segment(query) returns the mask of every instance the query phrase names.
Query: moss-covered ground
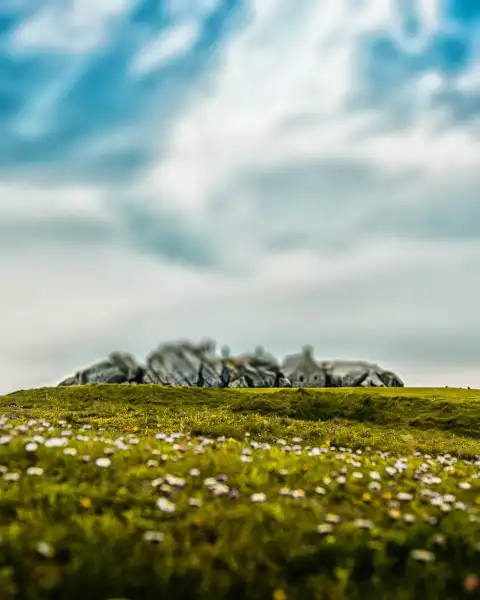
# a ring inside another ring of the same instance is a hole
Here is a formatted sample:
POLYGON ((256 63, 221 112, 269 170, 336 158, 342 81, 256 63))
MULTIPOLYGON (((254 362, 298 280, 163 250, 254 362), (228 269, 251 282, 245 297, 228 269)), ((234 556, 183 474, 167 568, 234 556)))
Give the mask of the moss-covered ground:
POLYGON ((167 388, 156 386, 103 385, 21 391, 0 398, 0 600, 161 600, 321 600, 420 600, 480 598, 480 391, 446 389, 268 390, 218 390, 167 388))

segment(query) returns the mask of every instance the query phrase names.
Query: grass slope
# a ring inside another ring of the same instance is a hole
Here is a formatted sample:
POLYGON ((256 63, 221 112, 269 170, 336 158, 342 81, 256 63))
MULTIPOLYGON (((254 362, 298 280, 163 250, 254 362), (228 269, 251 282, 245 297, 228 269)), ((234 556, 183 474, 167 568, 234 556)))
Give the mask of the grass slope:
POLYGON ((0 599, 38 600, 183 599, 281 600, 336 599, 455 599, 480 597, 480 391, 448 389, 220 390, 103 385, 21 391, 0 398, 0 599))

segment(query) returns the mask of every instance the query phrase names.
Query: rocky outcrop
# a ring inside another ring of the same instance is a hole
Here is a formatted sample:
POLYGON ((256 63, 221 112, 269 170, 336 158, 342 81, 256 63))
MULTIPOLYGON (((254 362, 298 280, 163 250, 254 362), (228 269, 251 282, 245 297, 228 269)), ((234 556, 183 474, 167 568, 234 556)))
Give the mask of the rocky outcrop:
POLYGON ((265 353, 260 346, 254 353, 232 358, 227 347, 223 347, 220 356, 215 351, 216 347, 214 341, 206 340, 198 344, 182 341, 162 344, 148 355, 144 364, 139 364, 131 354, 113 351, 107 358, 92 365, 63 380, 59 385, 79 385, 95 383, 144 383, 174 386, 221 388, 318 387, 403 387, 404 383, 395 373, 383 369, 378 365, 362 361, 327 361, 317 362, 313 357, 313 348, 306 346, 301 354, 287 356, 281 365, 273 355, 265 353))

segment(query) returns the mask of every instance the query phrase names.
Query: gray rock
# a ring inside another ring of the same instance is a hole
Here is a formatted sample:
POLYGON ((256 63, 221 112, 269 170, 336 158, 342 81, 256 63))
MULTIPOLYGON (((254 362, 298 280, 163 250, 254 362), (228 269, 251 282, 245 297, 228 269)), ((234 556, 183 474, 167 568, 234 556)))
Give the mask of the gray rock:
POLYGON ((227 387, 240 388, 297 387, 321 388, 326 387, 403 387, 403 382, 395 373, 383 369, 378 365, 363 361, 315 361, 311 346, 305 346, 301 353, 287 356, 281 366, 273 355, 267 353, 259 346, 254 353, 231 358, 229 348, 224 346, 219 357, 215 352, 215 343, 208 339, 197 344, 187 341, 180 341, 163 344, 147 356, 146 365, 141 365, 128 353, 112 352, 107 359, 97 362, 60 382, 61 386, 95 383, 144 383, 171 386, 190 386, 220 388, 227 387))
POLYGON ((63 386, 74 385, 82 385, 96 383, 142 383, 144 376, 144 368, 136 362, 130 354, 117 352, 112 352, 107 359, 97 362, 85 369, 78 371, 75 375, 64 380, 59 385, 63 386))

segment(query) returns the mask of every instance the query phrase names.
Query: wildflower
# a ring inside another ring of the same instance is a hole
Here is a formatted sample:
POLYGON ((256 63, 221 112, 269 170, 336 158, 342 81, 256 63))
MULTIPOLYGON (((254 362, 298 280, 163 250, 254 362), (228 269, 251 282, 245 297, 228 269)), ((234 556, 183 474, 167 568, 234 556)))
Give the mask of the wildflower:
POLYGON ((321 487, 316 487, 315 489, 315 493, 319 495, 325 495, 326 493, 326 492, 325 488, 321 487))
POLYGON ((54 553, 53 547, 49 544, 43 541, 41 541, 36 545, 36 549, 37 553, 46 558, 50 558, 53 557, 54 553))
POLYGON ((229 490, 229 486, 219 483, 217 483, 211 490, 215 496, 222 496, 228 494, 229 490))
POLYGON ((354 522, 355 526, 362 529, 372 529, 374 525, 372 521, 363 519, 356 519, 354 522))
POLYGON ((42 476, 44 472, 43 468, 39 467, 29 467, 27 470, 27 475, 34 476, 42 476))
POLYGON ((413 500, 413 495, 409 493, 404 492, 400 492, 397 496, 398 500, 405 501, 409 501, 413 500))
POLYGON ((165 476, 165 480, 170 486, 182 488, 185 484, 185 479, 176 477, 172 475, 167 475, 165 476))
POLYGON ((263 493, 255 493, 251 495, 251 498, 252 502, 260 503, 266 501, 266 495, 263 493))
POLYGON ((191 468, 193 469, 190 469, 189 473, 192 477, 196 477, 200 476, 200 472, 199 469, 195 468, 191 468))
POLYGON ((419 562, 425 563, 432 562, 435 560, 435 555, 431 552, 427 550, 419 549, 414 549, 416 550, 412 550, 410 554, 413 559, 419 562))
POLYGON ((95 465, 101 468, 107 468, 111 465, 111 461, 110 459, 105 457, 102 457, 97 459, 96 458, 95 465))
POLYGON ((77 449, 68 447, 63 450, 63 454, 65 455, 74 456, 77 454, 77 449))
POLYGON ((286 487, 282 487, 279 491, 279 495, 286 496, 291 495, 292 492, 291 492, 290 488, 286 487))
POLYGON ((381 480, 381 476, 377 471, 374 471, 370 472, 370 478, 375 481, 377 481, 381 480))
POLYGON ((340 518, 339 516, 333 513, 328 513, 325 518, 325 521, 328 523, 339 523, 341 519, 340 518))
POLYGON ((194 497, 190 498, 188 502, 189 504, 189 506, 198 508, 202 506, 203 504, 202 500, 197 498, 192 498, 194 497))
POLYGON ((358 480, 361 480, 363 478, 363 474, 360 472, 353 472, 352 475, 352 477, 358 480))
POLYGON ((279 589, 274 590, 273 594, 272 595, 272 600, 287 600, 287 596, 284 590, 279 588, 279 589))
POLYGON ((297 489, 292 492, 292 497, 295 498, 305 498, 305 491, 302 489, 297 489))
POLYGON ((320 524, 317 528, 317 532, 321 534, 324 534, 329 533, 333 531, 333 527, 331 524, 327 523, 323 524, 320 524))
POLYGON ((362 495, 362 499, 363 501, 368 503, 370 502, 372 498, 370 494, 367 492, 362 495))
POLYGON ((25 449, 28 452, 35 452, 38 448, 38 444, 34 442, 31 442, 26 444, 25 449))
POLYGON ((411 524, 415 522, 416 520, 416 519, 415 515, 411 514, 406 514, 403 516, 403 520, 408 524, 411 524))
POLYGON ((45 447, 50 448, 66 446, 68 444, 68 440, 64 437, 57 437, 55 438, 50 438, 45 441, 45 447))
POLYGON ((159 498, 157 501, 157 506, 162 512, 171 513, 175 511, 175 504, 171 502, 165 498, 159 498))
POLYGON ((161 543, 164 539, 164 533, 159 531, 145 531, 143 537, 144 540, 150 543, 161 543))
POLYGON ((467 482, 460 482, 459 484, 459 488, 466 490, 471 488, 471 484, 467 482))
POLYGON ((401 512, 397 509, 396 508, 392 508, 388 513, 389 517, 394 520, 398 520, 401 516, 401 512))
POLYGON ((3 478, 7 481, 12 482, 18 481, 20 478, 20 474, 16 472, 11 472, 9 473, 5 473, 3 478))

